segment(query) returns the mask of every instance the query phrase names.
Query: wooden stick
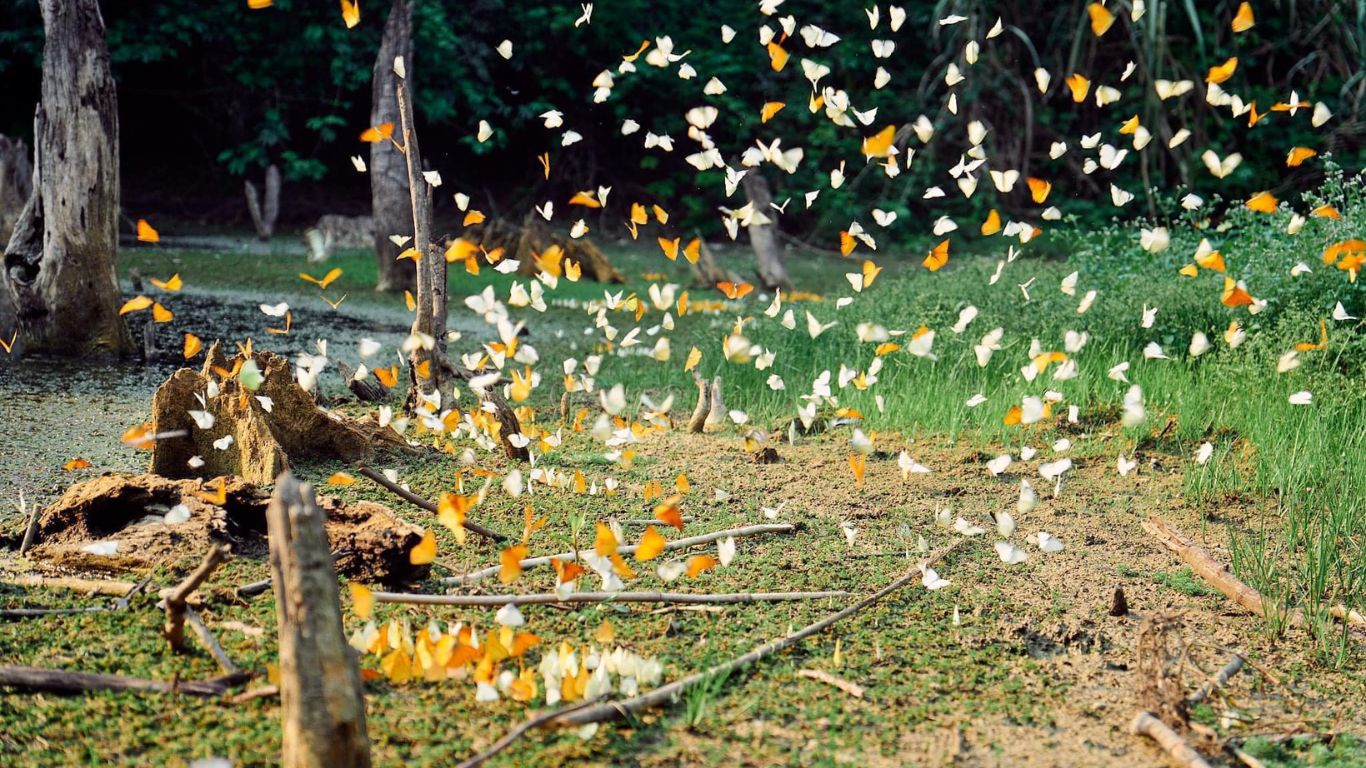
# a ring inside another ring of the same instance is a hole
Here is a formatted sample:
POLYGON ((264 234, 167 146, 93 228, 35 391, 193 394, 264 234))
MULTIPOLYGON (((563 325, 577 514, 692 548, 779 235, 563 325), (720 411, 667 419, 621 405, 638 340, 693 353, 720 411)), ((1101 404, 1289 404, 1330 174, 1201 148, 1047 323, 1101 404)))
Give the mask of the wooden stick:
POLYGON ((487 749, 471 758, 458 764, 457 768, 475 768, 504 750, 528 731, 550 721, 576 711, 589 707, 605 698, 605 693, 604 695, 589 699, 554 710, 547 711, 525 721, 515 727, 487 749))
POLYGON ((1187 768, 1210 768, 1210 764, 1196 751, 1168 726, 1149 712, 1138 712, 1131 726, 1131 732, 1136 735, 1147 736, 1155 741, 1178 763, 1187 768))
MULTIPOLYGON (((394 483, 381 473, 362 465, 357 465, 357 472, 367 478, 406 501, 418 507, 433 513, 437 512, 438 508, 436 504, 409 491, 394 483)), ((461 525, 467 530, 495 541, 505 541, 507 536, 468 520, 461 525)))
POLYGON ((88 595, 102 595, 120 597, 127 595, 136 585, 130 582, 107 580, 87 579, 68 577, 48 577, 27 575, 14 578, 0 580, 1 585, 27 588, 64 589, 88 595))
POLYGON ((286 472, 276 479, 275 490, 266 512, 271 566, 278 618, 282 732, 282 765, 286 768, 317 768, 325 766, 368 768, 371 763, 358 661, 343 632, 336 571, 324 526, 325 515, 315 502, 312 488, 286 472))
POLYGON ((215 544, 209 550, 198 568, 190 574, 168 594, 164 601, 166 622, 163 633, 174 650, 182 650, 184 641, 184 625, 188 598, 212 573, 220 564, 231 558, 228 548, 222 544, 215 544))
MULTIPOLYGON (((24 536, 20 545, 19 554, 24 554, 36 543, 41 507, 35 506, 30 513, 24 536)), ((27 503, 22 491, 20 491, 20 496, 19 511, 21 515, 26 511, 27 503)))
MULTIPOLYGON (((1198 575, 1240 606, 1257 616, 1266 618, 1268 614, 1284 613, 1291 626, 1301 627, 1306 625, 1306 619, 1301 611, 1293 609, 1287 610, 1240 580, 1179 530, 1165 522, 1151 516, 1143 524, 1143 528, 1171 550, 1198 575)), ((1331 607, 1328 612, 1336 618, 1352 626, 1366 626, 1366 617, 1339 604, 1331 607)))
POLYGON ((16 620, 56 615, 70 615, 105 612, 113 609, 108 606, 91 606, 78 608, 30 608, 4 609, 0 610, 0 619, 9 620, 16 620))
POLYGON ((217 697, 252 678, 252 673, 238 673, 200 681, 184 681, 170 682, 105 674, 50 669, 26 666, 2 666, 0 670, 0 686, 23 690, 63 694, 73 694, 97 691, 134 691, 160 693, 178 693, 196 696, 217 697))
MULTIPOLYGON (((610 701, 556 718, 553 723, 559 725, 578 725, 609 720, 646 708, 673 702, 689 688, 715 676, 729 673, 796 644, 873 605, 888 595, 921 578, 922 574, 918 567, 912 569, 876 592, 845 608, 782 638, 761 645, 746 654, 630 699, 610 701)), ((954 543, 940 550, 925 561, 923 565, 930 565, 942 559, 969 541, 969 537, 959 537, 954 543)))
POLYGON ((1188 699, 1188 703, 1192 705, 1197 704, 1205 699, 1215 690, 1225 687, 1231 677, 1240 671, 1247 661, 1243 656, 1235 653, 1225 666, 1215 675, 1207 681, 1193 694, 1188 699))
POLYGON ((553 593, 513 595, 439 595, 410 593, 372 592, 374 602, 413 604, 462 606, 498 608, 508 604, 519 605, 617 602, 624 603, 727 604, 812 600, 845 597, 850 593, 843 591, 782 592, 699 594, 650 591, 631 592, 595 592, 573 593, 563 597, 553 593))
POLYGON ((822 670, 808 669, 801 669, 796 672, 797 676, 828 684, 856 698, 863 698, 866 691, 864 687, 830 674, 822 670))
MULTIPOLYGON (((771 533, 793 533, 798 527, 793 524, 760 524, 721 531, 670 541, 665 546, 665 551, 669 551, 712 542, 731 536, 740 537, 771 533)), ((445 584, 463 584, 477 581, 499 573, 501 566, 492 566, 458 576, 446 577, 440 580, 445 584)), ((555 555, 535 557, 523 559, 520 564, 523 569, 540 565, 548 565, 552 559, 563 561, 577 560, 578 556, 577 552, 566 552, 555 555)), ((633 554, 636 550, 636 545, 627 545, 619 548, 618 552, 623 556, 633 554)))
POLYGON ((201 642, 217 662, 225 674, 234 674, 240 671, 195 610, 187 606, 184 610, 184 618, 201 642))

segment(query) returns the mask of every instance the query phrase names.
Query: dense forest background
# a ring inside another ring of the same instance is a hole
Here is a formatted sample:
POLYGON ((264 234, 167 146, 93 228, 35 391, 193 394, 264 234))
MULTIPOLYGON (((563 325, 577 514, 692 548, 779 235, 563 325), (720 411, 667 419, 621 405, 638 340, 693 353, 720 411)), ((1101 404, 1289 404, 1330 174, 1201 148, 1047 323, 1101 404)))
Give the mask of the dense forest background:
MULTIPOLYGON (((1129 2, 1111 3, 1123 21, 1104 39, 1089 34, 1084 0, 1038 0, 906 2, 907 21, 897 34, 869 27, 861 4, 787 0, 769 22, 788 14, 842 37, 834 48, 811 49, 794 39, 792 66, 771 72, 751 0, 670 3, 598 0, 590 24, 575 28, 580 4, 517 0, 430 0, 415 7, 415 58, 410 64, 427 163, 441 172, 449 191, 466 191, 490 214, 519 219, 537 203, 602 185, 624 198, 663 203, 688 226, 719 234, 715 208, 726 200, 717 173, 701 174, 683 160, 692 149, 683 116, 688 108, 710 102, 723 110, 711 133, 730 159, 760 138, 806 149, 800 170, 781 179, 769 168, 776 200, 794 197, 783 227, 810 242, 826 239, 874 206, 925 219, 931 206, 919 197, 969 145, 959 125, 978 118, 991 130, 985 143, 994 165, 1003 159, 1025 175, 1045 161, 1051 142, 1103 130, 1107 136, 1135 111, 1153 131, 1155 147, 1121 169, 1118 183, 1146 193, 1140 200, 1149 215, 1170 212, 1176 188, 1232 197, 1279 178, 1279 193, 1316 184, 1322 164, 1285 169, 1284 152, 1293 145, 1311 146, 1349 169, 1361 168, 1366 136, 1366 0, 1276 0, 1258 3, 1256 27, 1236 38, 1224 23, 1238 3, 1228 0, 1149 0, 1139 23, 1128 23, 1129 2), (811 89, 796 63, 804 57, 832 68, 822 84, 846 89, 860 110, 878 107, 873 127, 908 124, 923 114, 947 129, 917 155, 906 179, 862 172, 858 134, 806 109, 811 89), (1328 105, 1336 115, 1326 135, 1275 113, 1253 127, 1201 99, 1205 71, 1231 56, 1239 56, 1237 91, 1263 111, 1291 96, 1328 105), (642 65, 631 76, 618 76, 610 100, 593 104, 591 81, 648 41, 667 34, 699 74, 686 82, 675 71, 642 65), (965 74, 957 119, 941 113, 946 88, 938 73, 998 15, 1006 31, 965 74), (1125 100, 1108 108, 1074 104, 1062 79, 1073 71, 1122 90, 1125 100), (1244 154, 1243 167, 1222 182, 1205 172, 1198 156, 1206 149, 1244 154), (568 149, 536 116, 552 108, 584 139, 568 149), (1152 85, 1157 79, 1195 81, 1193 95, 1161 102, 1152 85), (667 154, 641 146, 645 131, 674 136, 679 148, 667 154), (870 49, 872 39, 895 39, 896 56, 878 60, 870 49), (825 174, 846 160, 850 182, 831 190, 825 174), (1190 141, 1169 153, 1164 143, 1181 126, 1194 132, 1190 141), (761 127, 759 106, 774 100, 789 106, 761 127), (702 85, 714 75, 726 84, 726 94, 703 97, 702 85), (555 171, 547 184, 535 156, 550 150, 555 171), (1039 93, 1033 72, 1041 66, 1053 75, 1047 93, 1039 93), (822 187, 821 204, 807 212, 799 196, 822 187), (628 117, 641 122, 642 132, 624 138, 619 128, 628 117), (480 119, 496 128, 485 144, 474 138, 480 119), (973 20, 951 27, 936 22, 953 12, 973 20), (879 65, 892 75, 886 88, 872 88, 879 65), (494 49, 505 38, 515 46, 509 61, 494 49), (723 23, 739 33, 728 46, 720 40, 723 23), (1130 60, 1137 66, 1125 83, 1119 77, 1130 60)), ((278 0, 265 11, 249 11, 244 3, 194 0, 120 0, 103 4, 119 97, 124 211, 208 227, 248 227, 241 183, 275 162, 285 174, 284 226, 305 226, 324 213, 367 213, 369 180, 353 170, 348 156, 367 153, 357 136, 369 123, 371 75, 388 2, 361 0, 362 23, 352 30, 342 24, 334 1, 278 0)), ((43 35, 35 0, 15 0, 0 20, 0 133, 31 140, 43 35)), ((1104 181, 1082 174, 1080 152, 1066 156, 1077 167, 1054 182, 1065 211, 1096 220, 1113 215, 1104 181)), ((952 203, 964 216, 1010 206, 989 192, 952 203)), ((438 215, 455 216, 448 194, 438 196, 438 215)))

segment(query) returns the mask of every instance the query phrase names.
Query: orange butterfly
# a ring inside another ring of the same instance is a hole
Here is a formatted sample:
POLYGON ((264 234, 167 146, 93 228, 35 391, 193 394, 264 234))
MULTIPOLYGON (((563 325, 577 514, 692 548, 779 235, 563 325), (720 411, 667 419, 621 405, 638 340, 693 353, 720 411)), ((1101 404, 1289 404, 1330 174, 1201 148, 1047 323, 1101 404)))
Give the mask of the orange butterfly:
POLYGON ((725 281, 717 282, 717 288, 730 299, 735 300, 742 298, 752 292, 755 287, 751 284, 742 282, 738 284, 725 281))
POLYGON ((136 239, 141 242, 155 243, 159 242, 159 233, 150 225, 146 219, 138 219, 136 223, 136 239))
POLYGON ((921 264, 932 272, 937 271, 947 263, 949 256, 949 240, 946 239, 942 241, 931 250, 921 264))

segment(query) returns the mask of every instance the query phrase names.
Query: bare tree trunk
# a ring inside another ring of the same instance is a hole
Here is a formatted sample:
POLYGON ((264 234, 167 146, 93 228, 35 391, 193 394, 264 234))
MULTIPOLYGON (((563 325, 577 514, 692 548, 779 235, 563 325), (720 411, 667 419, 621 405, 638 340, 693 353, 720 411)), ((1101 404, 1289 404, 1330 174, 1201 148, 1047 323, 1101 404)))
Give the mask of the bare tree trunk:
POLYGON ((135 349, 129 331, 118 314, 121 298, 116 275, 119 195, 117 98, 105 41, 105 26, 96 0, 41 0, 45 34, 41 97, 35 120, 34 188, 5 250, 2 281, 10 299, 10 317, 0 317, 0 331, 16 325, 25 350, 79 355, 102 351, 124 355, 135 349))
POLYGON ((433 338, 433 348, 417 347, 411 353, 412 388, 409 398, 409 407, 416 407, 420 400, 415 395, 442 391, 445 378, 447 262, 431 240, 431 189, 424 179, 420 147, 416 133, 411 101, 405 83, 398 83, 396 91, 409 187, 414 237, 410 246, 421 255, 416 261, 416 307, 412 334, 433 338))
POLYGON ((281 177, 278 167, 272 163, 267 167, 265 181, 265 199, 263 207, 256 185, 249 180, 245 182, 245 193, 249 211, 260 240, 267 241, 271 239, 279 211, 279 199, 281 188, 281 177))
POLYGON ((277 478, 275 492, 267 511, 268 537, 279 628, 280 691, 283 740, 282 763, 285 768, 343 768, 371 766, 361 683, 357 659, 343 632, 336 575, 323 522, 324 514, 315 502, 311 487, 286 473, 277 478))
MULTIPOLYGON (((415 264, 410 260, 399 261, 397 257, 404 249, 394 244, 390 235, 413 235, 413 219, 409 198, 410 194, 405 159, 392 143, 382 141, 371 144, 369 170, 371 183, 374 238, 379 277, 376 290, 396 292, 414 289, 416 279, 415 264)), ((373 70, 371 125, 392 124, 397 127, 400 121, 396 97, 397 76, 392 69, 395 57, 402 56, 406 64, 411 66, 413 55, 412 34, 412 0, 393 0, 373 70)))
POLYGON ((756 167, 747 172, 742 181, 746 194, 756 213, 768 219, 769 223, 750 225, 747 229, 755 255, 758 277, 765 288, 792 291, 793 287, 785 263, 785 250, 778 236, 777 219, 778 213, 772 206, 772 194, 766 179, 756 167))

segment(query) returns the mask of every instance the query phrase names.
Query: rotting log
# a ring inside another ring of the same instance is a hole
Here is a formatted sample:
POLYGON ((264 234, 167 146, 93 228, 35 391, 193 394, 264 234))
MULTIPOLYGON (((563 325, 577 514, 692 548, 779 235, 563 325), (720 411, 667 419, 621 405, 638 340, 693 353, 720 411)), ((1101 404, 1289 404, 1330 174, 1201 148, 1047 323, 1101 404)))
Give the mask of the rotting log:
POLYGON ((271 566, 278 618, 283 764, 287 768, 362 767, 371 765, 361 681, 357 659, 344 634, 335 570, 323 524, 324 514, 314 500, 312 488, 287 473, 279 476, 267 513, 271 566))

